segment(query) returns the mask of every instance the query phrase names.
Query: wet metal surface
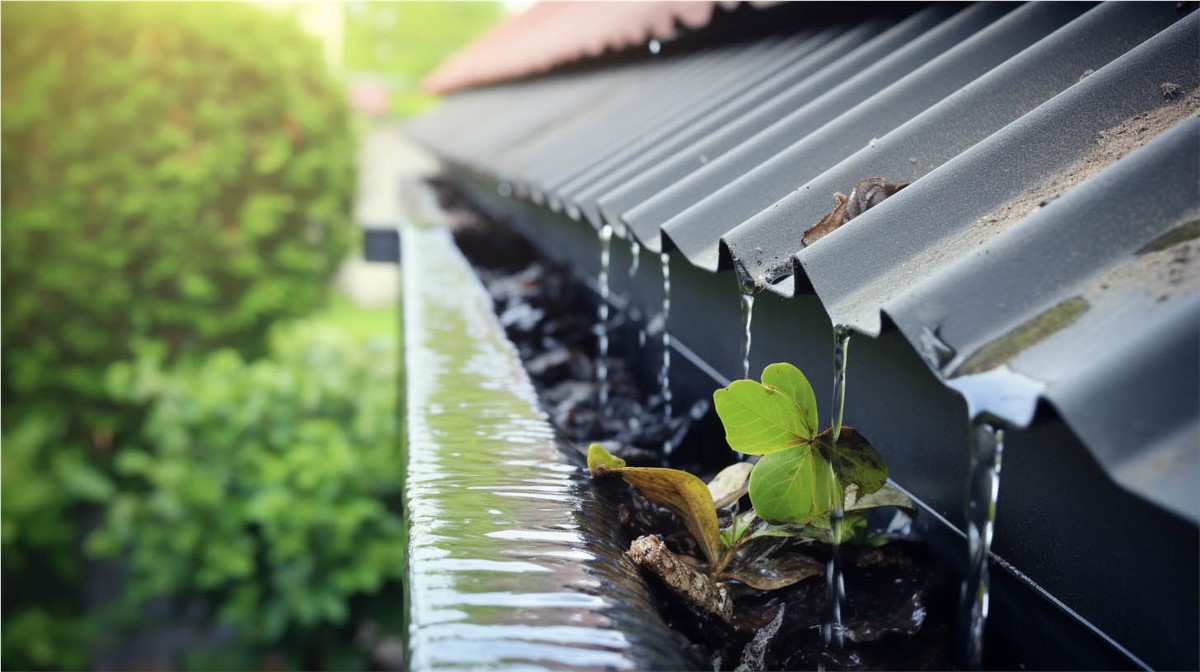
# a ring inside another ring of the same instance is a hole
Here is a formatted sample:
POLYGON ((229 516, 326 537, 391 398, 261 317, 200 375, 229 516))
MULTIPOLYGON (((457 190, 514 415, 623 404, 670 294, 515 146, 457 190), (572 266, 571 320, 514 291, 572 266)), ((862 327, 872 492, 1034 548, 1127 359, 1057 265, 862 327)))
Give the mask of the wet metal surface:
POLYGON ((533 388, 491 310, 490 301, 445 230, 408 227, 404 232, 405 348, 407 374, 407 447, 406 517, 409 525, 409 570, 406 583, 408 660, 412 669, 677 669, 683 664, 624 550, 603 503, 595 499, 580 464, 563 452, 538 406, 533 388))

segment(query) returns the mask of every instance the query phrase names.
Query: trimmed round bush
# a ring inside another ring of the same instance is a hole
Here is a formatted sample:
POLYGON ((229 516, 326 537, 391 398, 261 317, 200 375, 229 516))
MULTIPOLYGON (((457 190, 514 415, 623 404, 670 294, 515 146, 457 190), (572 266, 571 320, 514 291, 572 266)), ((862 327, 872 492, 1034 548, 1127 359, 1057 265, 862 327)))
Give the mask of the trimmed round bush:
MULTIPOLYGON (((81 412, 104 407, 103 368, 145 341, 160 346, 170 359, 224 345, 250 355, 261 351, 271 321, 308 312, 322 299, 328 280, 347 251, 354 231, 349 222, 354 153, 342 91, 329 77, 318 47, 286 18, 241 4, 73 3, 3 6, 2 216, 3 388, 5 403, 42 398, 72 402, 81 412)), ((85 417, 91 426, 112 421, 85 417)))

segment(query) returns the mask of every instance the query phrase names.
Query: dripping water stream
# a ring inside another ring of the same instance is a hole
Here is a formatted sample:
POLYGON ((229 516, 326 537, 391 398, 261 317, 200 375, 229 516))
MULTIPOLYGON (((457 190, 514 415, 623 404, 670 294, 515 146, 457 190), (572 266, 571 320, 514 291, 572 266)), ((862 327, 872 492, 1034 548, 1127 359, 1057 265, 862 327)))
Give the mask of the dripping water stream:
POLYGON ((598 342, 598 349, 596 363, 598 398, 601 414, 605 412, 608 400, 608 372, 607 359, 609 347, 609 280, 611 253, 612 226, 606 223, 599 231, 599 238, 601 250, 600 269, 598 282, 600 295, 597 330, 598 342))
MULTIPOLYGON (((641 245, 631 229, 627 233, 630 246, 631 260, 628 272, 628 277, 631 281, 636 277, 640 264, 641 245)), ((639 327, 638 332, 638 344, 639 348, 644 348, 646 340, 646 330, 644 325, 639 327)))
MULTIPOLYGON (((829 473, 831 551, 826 574, 830 605, 828 617, 822 629, 823 638, 827 649, 840 650, 844 645, 842 614, 846 596, 841 560, 841 526, 844 515, 844 490, 830 464, 829 473)), ((831 442, 836 445, 843 425, 848 344, 851 333, 848 327, 837 325, 834 329, 834 375, 831 408, 831 442)))
POLYGON ((966 508, 969 571, 962 587, 959 615, 959 643, 963 647, 961 664, 967 669, 976 670, 982 667, 983 636, 989 609, 990 588, 988 557, 993 537, 1005 431, 997 424, 983 418, 976 418, 971 425, 971 449, 966 508))
MULTIPOLYGON (((660 390, 663 401, 665 422, 669 427, 672 415, 672 393, 670 385, 670 369, 671 357, 670 352, 671 338, 668 326, 670 309, 670 261, 668 253, 662 252, 660 256, 662 268, 663 292, 662 315, 662 365, 660 373, 660 390)), ((664 454, 669 455, 673 448, 672 440, 669 435, 664 441, 664 454)))
POLYGON ((750 363, 751 341, 752 339, 751 328, 754 302, 755 298, 753 293, 743 288, 741 295, 741 303, 743 311, 743 326, 742 359, 743 378, 749 379, 750 375, 750 363))

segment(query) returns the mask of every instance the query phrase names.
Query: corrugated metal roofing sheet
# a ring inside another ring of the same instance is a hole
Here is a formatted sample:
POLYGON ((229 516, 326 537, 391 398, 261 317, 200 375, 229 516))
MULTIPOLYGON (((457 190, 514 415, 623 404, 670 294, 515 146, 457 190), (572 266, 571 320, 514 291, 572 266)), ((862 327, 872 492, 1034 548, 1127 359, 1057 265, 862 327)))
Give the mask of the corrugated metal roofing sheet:
POLYGON ((712 271, 734 268, 744 282, 781 295, 815 292, 835 322, 874 336, 894 325, 943 380, 975 408, 1024 426, 1040 399, 1052 404, 1115 478, 1126 487, 1193 521, 1200 521, 1200 499, 1178 484, 1200 482, 1200 277, 1196 263, 1200 189, 1200 14, 1175 3, 985 5, 933 5, 912 15, 807 25, 777 38, 464 92, 412 126, 413 133, 456 167, 494 180, 502 190, 600 225, 608 222, 653 250, 675 248, 696 266, 712 271), (834 206, 832 195, 872 175, 912 184, 807 248, 802 234, 834 206))

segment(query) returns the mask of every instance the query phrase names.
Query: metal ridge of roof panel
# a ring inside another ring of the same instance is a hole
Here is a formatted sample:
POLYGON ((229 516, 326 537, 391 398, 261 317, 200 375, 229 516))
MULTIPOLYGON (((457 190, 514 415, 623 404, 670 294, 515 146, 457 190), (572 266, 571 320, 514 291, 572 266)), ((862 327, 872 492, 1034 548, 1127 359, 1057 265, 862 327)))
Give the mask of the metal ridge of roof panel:
POLYGON ((808 77, 775 95, 772 99, 722 128, 716 130, 669 155, 659 155, 657 165, 647 166, 645 172, 630 176, 627 183, 616 186, 596 199, 598 207, 606 221, 626 223, 633 228, 638 238, 650 249, 659 252, 659 225, 651 223, 641 227, 637 222, 623 222, 624 213, 744 141, 758 131, 768 126, 934 27, 954 14, 955 5, 935 4, 911 16, 863 43, 842 44, 838 39, 812 55, 814 71, 808 77))
MULTIPOLYGON (((1087 4, 1032 3, 1015 10, 904 76, 833 120, 779 151, 778 146, 754 167, 663 224, 664 231, 691 262, 714 271, 718 266, 718 240, 725 232, 757 214, 825 170, 955 92, 1086 11, 1087 4)), ((746 146, 768 147, 757 139, 746 146)))
MULTIPOLYGON (((854 107, 863 99, 864 93, 883 89, 991 24, 1014 9, 1000 4, 979 4, 966 9, 871 65, 864 68, 765 129, 760 130, 740 144, 645 202, 621 214, 622 219, 636 230, 648 226, 662 226, 671 219, 748 174, 779 153, 854 107)), ((702 266, 715 271, 715 247, 717 236, 712 236, 714 254, 712 262, 702 266)), ((683 243, 688 249, 690 240, 679 235, 674 244, 683 243)))
POLYGON ((642 97, 636 110, 638 117, 621 117, 618 126, 628 130, 623 134, 611 124, 596 124, 620 138, 618 144, 606 146, 594 155, 582 154, 583 161, 575 161, 569 172, 557 173, 545 170, 538 180, 549 193, 561 194, 563 187, 587 173, 594 165, 606 161, 606 152, 618 153, 627 146, 636 144, 641 135, 666 123, 694 121, 704 115, 713 104, 714 92, 740 93, 761 78, 772 74, 786 66, 788 53, 808 48, 807 43, 811 41, 811 34, 801 33, 794 37, 771 45, 770 49, 759 50, 752 56, 735 59, 719 57, 711 70, 699 73, 693 82, 680 82, 679 92, 660 90, 655 95, 642 97))
MULTIPOLYGON (((681 142, 678 136, 681 132, 694 137, 702 137, 709 131, 739 116, 793 82, 806 76, 810 70, 810 54, 839 36, 834 34, 845 27, 840 26, 818 32, 806 31, 798 34, 798 44, 767 68, 741 67, 745 74, 726 87, 708 86, 707 99, 677 115, 672 115, 651 129, 641 129, 641 136, 624 147, 594 162, 584 170, 551 186, 566 201, 579 204, 581 195, 593 192, 604 193, 614 174, 630 175, 637 170, 630 165, 647 165, 654 160, 646 155, 648 150, 662 151, 662 145, 678 150, 681 142)), ((870 22, 845 32, 867 33, 877 26, 879 22, 870 22)), ((593 204, 585 204, 589 212, 589 220, 598 222, 593 204)), ((624 178, 616 178, 616 183, 624 182, 624 178)))
POLYGON ((617 144, 628 143, 627 135, 635 129, 654 123, 665 113, 660 106, 646 105, 646 93, 653 91, 666 100, 686 102, 703 95, 707 87, 727 83, 736 76, 741 62, 768 63, 777 60, 776 56, 790 41, 771 40, 767 43, 716 50, 711 49, 686 59, 661 59, 652 79, 633 80, 619 90, 611 86, 605 73, 596 73, 591 78, 595 85, 606 90, 606 94, 590 109, 583 110, 550 131, 515 149, 497 157, 496 165, 509 179, 523 183, 530 190, 552 195, 548 182, 559 175, 576 173, 580 168, 579 164, 617 144))
MULTIPOLYGON (((909 341, 918 345, 930 368, 977 405, 990 402, 993 414, 1012 409, 1027 415, 1007 419, 1026 424, 1039 397, 1049 399, 1071 427, 1085 439, 1098 459, 1131 490, 1146 492, 1164 506, 1194 521, 1200 521, 1200 499, 1172 496, 1169 488, 1155 487, 1158 479, 1190 476, 1200 482, 1200 453, 1176 454, 1179 423, 1200 408, 1200 379, 1179 382, 1165 395, 1155 394, 1169 377, 1154 377, 1147 372, 1197 361, 1200 332, 1200 274, 1171 268, 1172 250, 1153 250, 1153 243, 1200 219, 1200 118, 1180 124, 960 258, 882 307, 909 341), (1155 453, 1165 444, 1172 446, 1172 472, 1139 475, 1140 483, 1122 476, 1121 467, 1137 455, 1155 453), (983 377, 987 386, 1004 378, 1021 384, 1005 386, 1003 404, 975 397, 977 388, 969 379, 983 377), (1105 395, 1126 399, 1121 413, 1098 413, 1105 395), (1022 282, 1031 264, 1043 269, 1037 283, 1022 282)), ((1191 422, 1193 437, 1200 426, 1191 422)))
MULTIPOLYGON (((1097 151, 1100 134, 1141 114, 1174 107, 1180 119, 1195 113, 1200 71, 1190 61, 1200 49, 1200 14, 1192 14, 936 169, 883 203, 795 256, 835 322, 874 336, 881 331, 879 308, 891 298, 908 289, 939 266, 994 236, 1000 227, 1014 223, 1036 207, 1038 200, 1017 211, 998 212, 1040 189, 1067 169, 1097 151), (1161 86, 1168 81, 1190 93, 1173 100, 1164 97, 1161 86), (904 222, 903 236, 890 234, 896 222, 904 222), (848 257, 857 260, 852 269, 845 261, 848 257)), ((1059 195, 1046 191, 1044 198, 1059 195)))
POLYGON ((1096 8, 1039 41, 1004 63, 829 169, 722 236, 725 255, 736 259, 735 267, 742 279, 778 292, 780 276, 793 273, 788 247, 797 244, 796 229, 814 224, 832 208, 834 191, 848 191, 859 179, 876 174, 893 181, 915 181, 1005 125, 1078 82, 1085 72, 1096 70, 1180 19, 1174 7, 1162 4, 1111 3, 1096 8), (739 250, 772 250, 772 255, 738 254, 739 250))

